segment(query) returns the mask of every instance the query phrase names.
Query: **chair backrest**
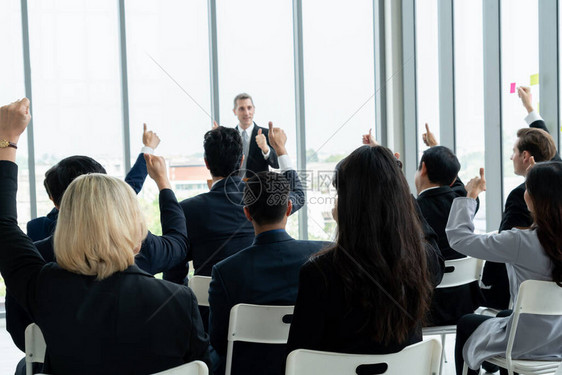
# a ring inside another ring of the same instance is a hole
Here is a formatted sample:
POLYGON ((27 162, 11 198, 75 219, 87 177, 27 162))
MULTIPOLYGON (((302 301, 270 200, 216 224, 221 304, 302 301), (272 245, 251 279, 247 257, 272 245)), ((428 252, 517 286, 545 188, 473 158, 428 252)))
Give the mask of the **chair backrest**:
POLYGON ((397 353, 378 355, 363 355, 325 352, 302 349, 295 350, 288 354, 285 375, 304 375, 312 374, 335 375, 375 374, 394 375, 408 374, 413 375, 424 375, 439 374, 441 350, 441 344, 437 339, 433 338, 409 346, 397 353))
POLYGON ((513 310, 513 322, 509 334, 506 352, 506 360, 508 367, 512 369, 512 361, 511 354, 520 316, 522 314, 553 315, 562 315, 562 287, 560 287, 554 282, 534 280, 525 280, 520 286, 515 307, 513 310))
POLYGON ((445 261, 445 272, 442 281, 436 288, 445 288, 463 285, 479 280, 482 271, 483 261, 480 259, 469 257, 445 261))
POLYGON ((208 294, 209 286, 211 281, 211 277, 195 275, 188 280, 188 286, 191 288, 195 295, 199 306, 209 306, 208 298, 208 294))
POLYGON ((233 347, 234 341, 241 341, 268 344, 286 344, 288 337, 294 306, 276 306, 262 305, 238 304, 231 309, 230 316, 228 334, 228 342, 225 374, 230 375, 232 361, 233 347))
POLYGON ((562 375, 562 363, 561 363, 556 372, 555 375, 562 375))
POLYGON ((208 375, 208 367, 204 362, 197 360, 198 361, 193 361, 189 363, 185 364, 160 372, 153 374, 154 375, 208 375))
POLYGON ((43 363, 44 361, 46 349, 46 344, 42 333, 39 327, 35 323, 31 323, 33 324, 28 325, 25 331, 25 349, 26 375, 31 375, 32 373, 33 367, 32 363, 43 363))

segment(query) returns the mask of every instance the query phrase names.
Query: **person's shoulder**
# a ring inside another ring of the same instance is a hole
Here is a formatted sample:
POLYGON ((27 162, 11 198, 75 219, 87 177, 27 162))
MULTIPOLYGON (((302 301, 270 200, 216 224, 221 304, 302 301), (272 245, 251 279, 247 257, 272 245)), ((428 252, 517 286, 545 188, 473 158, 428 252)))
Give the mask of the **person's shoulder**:
POLYGON ((332 245, 332 243, 327 241, 304 240, 303 240, 292 240, 289 245, 293 247, 298 247, 302 248, 315 249, 319 251, 328 247, 332 245))
POLYGON ((522 183, 511 191, 508 196, 507 200, 518 200, 523 199, 523 196, 526 189, 525 184, 526 183, 522 183))

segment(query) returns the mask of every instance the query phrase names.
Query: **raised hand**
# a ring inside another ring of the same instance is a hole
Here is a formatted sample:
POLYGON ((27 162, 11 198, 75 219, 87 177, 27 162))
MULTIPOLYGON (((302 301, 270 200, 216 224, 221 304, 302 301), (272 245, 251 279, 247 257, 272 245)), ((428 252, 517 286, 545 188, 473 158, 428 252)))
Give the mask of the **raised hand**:
POLYGON ((486 182, 484 174, 484 168, 480 168, 479 175, 481 176, 472 178, 466 185, 465 188, 467 192, 467 196, 474 199, 478 196, 481 192, 486 191, 486 182))
POLYGON ((287 137, 285 133, 282 129, 277 127, 273 127, 273 124, 270 120, 269 124, 269 132, 268 136, 270 145, 273 147, 277 154, 279 156, 287 154, 285 146, 287 139, 287 137))
POLYGON ((156 183, 159 189, 160 190, 172 187, 168 179, 165 159, 163 157, 149 154, 144 154, 145 159, 147 167, 147 171, 149 175, 156 183))
POLYGON ((362 136, 362 142, 363 144, 372 146, 372 147, 380 145, 378 143, 372 135, 372 129, 373 128, 369 129, 369 133, 362 136))
POLYGON ((532 102, 532 96, 530 87, 521 86, 517 88, 517 92, 519 97, 520 98, 523 105, 529 113, 533 111, 532 102))
POLYGON ((152 131, 148 131, 147 129, 147 125, 145 122, 143 125, 143 136, 142 140, 144 145, 153 149, 156 149, 160 142, 160 138, 157 135, 157 134, 152 131))
POLYGON ((269 147, 265 136, 262 132, 262 129, 258 129, 258 132, 256 137, 255 137, 257 145, 261 149, 264 154, 267 154, 269 151, 269 147))
POLYGON ((220 126, 219 125, 214 119, 213 122, 212 130, 216 129, 220 126))
POLYGON ((30 102, 26 97, 10 104, 0 107, 0 138, 10 142, 17 143, 21 134, 24 132, 31 118, 30 111, 30 102))
POLYGON ((427 123, 425 123, 426 133, 423 133, 422 135, 422 139, 425 144, 430 147, 432 147, 438 145, 438 143, 433 133, 431 132, 427 123))

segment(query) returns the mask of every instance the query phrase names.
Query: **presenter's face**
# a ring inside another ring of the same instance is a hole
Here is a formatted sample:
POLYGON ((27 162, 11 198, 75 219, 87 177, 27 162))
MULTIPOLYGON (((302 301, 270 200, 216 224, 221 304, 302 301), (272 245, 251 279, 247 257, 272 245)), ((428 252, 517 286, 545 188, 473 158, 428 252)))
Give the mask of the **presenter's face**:
POLYGON ((243 129, 245 129, 252 125, 254 116, 255 108, 251 99, 241 99, 237 100, 237 107, 233 110, 239 121, 239 122, 243 129))

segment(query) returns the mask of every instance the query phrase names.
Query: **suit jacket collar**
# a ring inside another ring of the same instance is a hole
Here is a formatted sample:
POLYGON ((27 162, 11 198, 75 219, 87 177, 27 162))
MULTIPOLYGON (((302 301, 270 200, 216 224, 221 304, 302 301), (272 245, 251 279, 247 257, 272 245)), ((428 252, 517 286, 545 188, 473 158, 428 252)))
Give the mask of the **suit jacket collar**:
POLYGON ((421 197, 426 198, 424 197, 429 197, 441 195, 446 194, 452 192, 452 190, 450 186, 441 186, 439 187, 427 190, 423 192, 419 195, 419 199, 421 197))
POLYGON ((256 237, 254 241, 254 245, 263 245, 278 242, 289 241, 294 239, 284 230, 271 230, 273 231, 262 232, 256 237))
POLYGON ((226 187, 225 186, 229 188, 238 188, 242 193, 244 185, 245 184, 241 177, 237 175, 231 174, 231 175, 224 178, 215 183, 210 190, 211 191, 218 191, 219 189, 223 189, 226 187))
POLYGON ((126 274, 135 274, 142 275, 146 276, 153 277, 151 274, 142 270, 135 264, 133 264, 123 271, 122 272, 126 274))

